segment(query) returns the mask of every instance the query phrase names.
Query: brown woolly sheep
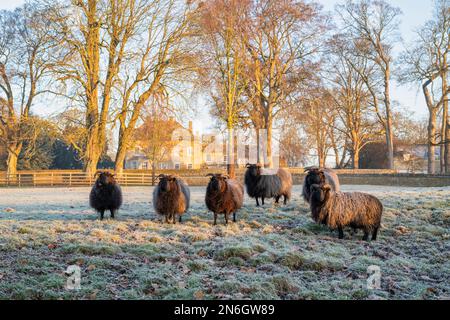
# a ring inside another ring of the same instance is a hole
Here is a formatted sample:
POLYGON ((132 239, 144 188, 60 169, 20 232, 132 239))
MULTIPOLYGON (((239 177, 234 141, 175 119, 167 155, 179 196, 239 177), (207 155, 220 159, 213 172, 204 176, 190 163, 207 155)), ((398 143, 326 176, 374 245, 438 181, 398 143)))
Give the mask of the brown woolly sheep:
POLYGON ((100 213, 101 220, 103 220, 105 211, 109 210, 111 213, 111 218, 114 219, 115 217, 115 213, 118 211, 122 204, 122 192, 120 187, 116 181, 114 175, 108 172, 97 172, 94 177, 98 177, 90 193, 90 206, 100 213))
POLYGON ((153 202, 154 208, 157 214, 165 216, 165 222, 176 224, 176 215, 179 215, 179 222, 182 223, 182 215, 189 209, 190 197, 190 191, 187 185, 181 178, 171 175, 159 175, 159 184, 155 188, 153 195, 153 202))
POLYGON ((205 202, 209 210, 214 213, 214 225, 217 225, 217 214, 224 214, 226 224, 228 224, 229 215, 233 212, 233 222, 236 222, 236 211, 242 207, 244 196, 244 189, 241 183, 224 175, 218 174, 208 174, 207 176, 211 178, 206 191, 205 202))
POLYGON ((317 184, 321 186, 328 184, 330 185, 333 191, 338 192, 340 191, 340 184, 339 179, 335 171, 331 169, 323 168, 322 169, 313 167, 312 168, 308 168, 304 171, 308 173, 307 174, 304 180, 303 185, 302 195, 305 201, 309 204, 311 187, 313 184, 317 184))
POLYGON ((311 194, 310 203, 313 221, 329 226, 333 230, 338 229, 340 239, 344 238, 343 228, 348 226, 354 229, 362 229, 364 232, 363 240, 367 241, 371 231, 372 233, 372 240, 376 240, 378 231, 380 226, 383 209, 382 203, 375 197, 369 194, 354 192, 355 193, 334 192, 329 184, 322 186, 315 184, 311 186, 311 194))
POLYGON ((275 198, 275 202, 279 203, 280 198, 284 195, 284 203, 286 206, 288 199, 290 201, 293 182, 291 173, 285 169, 281 168, 274 174, 270 174, 268 170, 264 170, 260 164, 247 164, 247 170, 245 174, 245 183, 248 195, 252 198, 255 198, 257 206, 259 206, 259 197, 262 201, 262 205, 264 205, 265 198, 275 198))

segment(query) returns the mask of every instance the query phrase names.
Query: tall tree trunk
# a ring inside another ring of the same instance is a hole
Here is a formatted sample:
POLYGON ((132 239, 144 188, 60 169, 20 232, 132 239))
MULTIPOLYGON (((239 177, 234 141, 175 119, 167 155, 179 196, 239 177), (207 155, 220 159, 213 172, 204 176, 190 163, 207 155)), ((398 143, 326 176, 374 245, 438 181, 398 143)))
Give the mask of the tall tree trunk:
POLYGON ((385 127, 386 135, 387 153, 388 165, 388 169, 394 169, 394 147, 393 142, 392 119, 391 111, 390 88, 390 66, 388 62, 387 64, 385 73, 384 86, 385 86, 384 97, 386 117, 386 129, 385 127))
POLYGON ((273 130, 272 125, 272 120, 271 116, 269 116, 267 122, 267 142, 266 146, 267 150, 267 164, 264 165, 268 168, 273 168, 272 148, 272 138, 273 130))
POLYGON ((445 128, 443 137, 444 143, 444 152, 440 155, 444 160, 444 172, 448 174, 450 173, 450 116, 448 95, 448 80, 447 78, 448 74, 447 67, 448 69, 447 60, 447 54, 445 54, 443 58, 444 72, 443 71, 442 82, 443 104, 443 108, 446 113, 443 124, 445 123, 445 128))
POLYGON ((88 6, 87 21, 88 29, 86 33, 86 64, 87 79, 86 96, 86 106, 87 110, 86 117, 86 123, 88 131, 87 136, 87 142, 85 158, 85 164, 84 168, 87 173, 92 175, 96 172, 98 163, 102 152, 105 145, 100 145, 100 136, 99 127, 98 92, 100 72, 100 27, 97 15, 97 0, 88 0, 88 6))
MULTIPOLYGON (((124 168, 124 164, 126 156, 127 150, 128 152, 127 143, 121 142, 119 144, 118 149, 116 154, 115 163, 115 171, 118 175, 119 174, 123 173, 124 168)), ((121 135, 120 140, 123 140, 124 137, 122 136, 121 135)))
POLYGON ((449 111, 447 115, 446 132, 446 146, 444 155, 445 159, 445 172, 446 174, 450 174, 450 113, 449 111))
POLYGON ((227 143, 227 173, 230 177, 231 178, 235 178, 235 166, 234 159, 235 161, 234 152, 234 133, 233 129, 232 124, 228 123, 228 132, 227 143))
POLYGON ((256 161, 258 164, 262 163, 261 159, 260 142, 260 130, 259 128, 255 128, 256 134, 256 153, 257 151, 256 159, 257 157, 256 161))
POLYGON ((18 143, 20 144, 13 144, 9 146, 8 147, 8 153, 6 173, 8 179, 16 179, 17 172, 17 168, 19 156, 22 149, 22 143, 18 143))
POLYGON ((433 174, 436 172, 435 167, 435 157, 436 135, 436 127, 437 117, 435 108, 430 110, 428 129, 428 140, 429 138, 428 145, 428 172, 429 174, 433 174))
POLYGON ((442 119, 441 130, 441 134, 440 155, 440 173, 445 173, 447 172, 446 167, 446 159, 447 141, 448 137, 447 136, 447 130, 446 125, 447 127, 448 109, 448 104, 443 103, 443 108, 442 119))
POLYGON ((156 165, 155 161, 152 161, 152 186, 155 186, 156 184, 156 165))
POLYGON ((319 167, 321 168, 325 168, 325 157, 320 150, 318 154, 319 167))
POLYGON ((359 164, 360 152, 359 147, 355 147, 353 151, 352 158, 352 166, 355 170, 359 169, 359 164))

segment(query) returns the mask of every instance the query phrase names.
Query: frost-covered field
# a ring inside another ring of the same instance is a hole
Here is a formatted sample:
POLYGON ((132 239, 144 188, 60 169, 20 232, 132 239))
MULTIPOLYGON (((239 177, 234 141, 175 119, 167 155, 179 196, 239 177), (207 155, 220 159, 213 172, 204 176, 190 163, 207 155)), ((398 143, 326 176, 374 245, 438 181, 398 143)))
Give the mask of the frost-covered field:
POLYGON ((360 241, 362 233, 352 235, 346 229, 346 239, 342 241, 326 228, 312 223, 307 206, 300 197, 301 186, 294 189, 294 200, 286 207, 268 204, 263 208, 256 208, 253 200, 247 200, 245 207, 238 215, 238 223, 225 226, 222 219, 217 227, 212 226, 212 215, 207 212, 203 203, 204 188, 192 187, 193 207, 182 225, 162 225, 151 208, 151 188, 124 188, 125 203, 117 221, 99 221, 87 204, 89 189, 0 189, 0 299, 9 299, 266 299, 450 299, 450 188, 408 188, 357 186, 343 187, 347 191, 361 190, 372 193, 381 198, 385 209, 379 241, 368 243, 360 241), (71 265, 81 266, 81 291, 69 291, 65 288, 67 277, 64 270, 71 265), (381 289, 367 290, 367 268, 372 265, 381 267, 381 289))

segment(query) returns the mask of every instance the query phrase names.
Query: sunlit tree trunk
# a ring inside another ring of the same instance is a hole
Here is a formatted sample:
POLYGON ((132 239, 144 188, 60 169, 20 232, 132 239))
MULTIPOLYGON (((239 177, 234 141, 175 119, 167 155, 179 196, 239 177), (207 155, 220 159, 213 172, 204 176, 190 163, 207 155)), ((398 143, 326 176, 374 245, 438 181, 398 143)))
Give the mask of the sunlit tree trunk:
POLYGON ((428 145, 428 174, 432 174, 436 173, 435 164, 435 159, 436 137, 436 120, 437 122, 436 110, 432 109, 434 110, 430 110, 429 118, 428 131, 428 140, 429 138, 428 145))
POLYGON ((390 66, 388 61, 386 64, 385 76, 384 93, 384 97, 386 117, 386 124, 385 129, 387 149, 388 169, 394 169, 394 143, 393 139, 392 118, 391 110, 390 87, 390 66))
POLYGON ((15 179, 17 174, 17 168, 19 156, 22 149, 22 143, 18 143, 20 144, 13 144, 8 146, 8 152, 7 165, 6 172, 8 179, 15 179))

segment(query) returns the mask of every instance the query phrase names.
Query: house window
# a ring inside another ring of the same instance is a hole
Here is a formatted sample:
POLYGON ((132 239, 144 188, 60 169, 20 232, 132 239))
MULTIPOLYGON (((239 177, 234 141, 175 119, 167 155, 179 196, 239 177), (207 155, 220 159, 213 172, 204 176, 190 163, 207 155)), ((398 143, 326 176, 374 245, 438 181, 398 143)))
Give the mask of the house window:
POLYGON ((144 170, 148 170, 148 162, 144 162, 142 166, 143 171, 144 170))

